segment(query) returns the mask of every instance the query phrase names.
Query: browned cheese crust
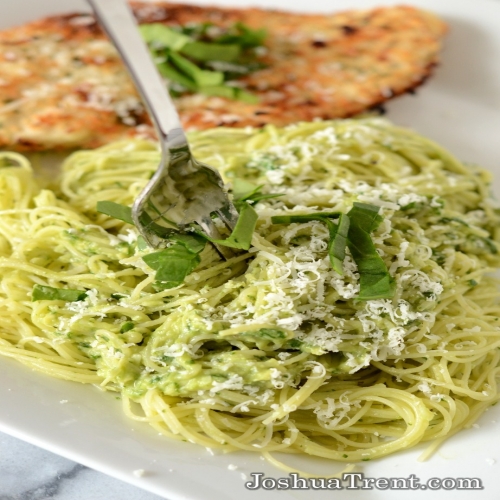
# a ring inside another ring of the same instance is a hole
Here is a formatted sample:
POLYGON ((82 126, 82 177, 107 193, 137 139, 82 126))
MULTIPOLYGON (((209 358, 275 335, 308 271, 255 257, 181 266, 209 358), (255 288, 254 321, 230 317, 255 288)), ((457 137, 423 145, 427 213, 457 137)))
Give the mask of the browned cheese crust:
MULTIPOLYGON (((216 126, 262 126, 268 123, 279 125, 318 118, 328 119, 351 116, 379 105, 391 97, 412 90, 427 78, 438 60, 446 25, 432 14, 407 6, 402 6, 319 15, 308 15, 258 9, 231 9, 173 4, 154 4, 132 3, 133 10, 140 23, 161 22, 171 25, 210 21, 224 28, 240 20, 251 28, 267 28, 266 49, 261 57, 266 67, 239 80, 244 88, 259 96, 260 103, 254 104, 200 95, 187 95, 175 100, 185 126, 189 130, 210 128, 216 126)), ((24 151, 95 147, 120 138, 154 135, 149 120, 118 56, 90 15, 74 14, 48 18, 0 32, 0 147, 24 151)))

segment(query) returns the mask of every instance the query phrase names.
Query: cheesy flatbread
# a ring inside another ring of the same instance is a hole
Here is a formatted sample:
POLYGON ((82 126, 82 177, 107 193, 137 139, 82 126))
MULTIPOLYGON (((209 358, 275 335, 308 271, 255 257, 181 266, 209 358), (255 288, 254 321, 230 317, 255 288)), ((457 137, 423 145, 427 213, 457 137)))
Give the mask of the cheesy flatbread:
MULTIPOLYGON (((401 6, 349 11, 326 15, 308 15, 258 9, 234 9, 174 4, 131 3, 139 23, 162 23, 176 27, 208 22, 223 29, 241 21, 254 30, 266 26, 267 34, 259 59, 263 67, 238 79, 236 85, 256 96, 256 103, 194 93, 183 93, 175 99, 186 130, 211 128, 217 126, 262 126, 268 123, 279 125, 318 118, 328 119, 351 116, 379 105, 388 99, 417 87, 429 76, 438 60, 446 25, 432 14, 407 6, 401 6)), ((0 147, 23 151, 95 147, 120 138, 139 136, 154 137, 154 132, 136 91, 115 50, 107 40, 92 16, 85 14, 73 14, 47 18, 0 32, 0 147)))

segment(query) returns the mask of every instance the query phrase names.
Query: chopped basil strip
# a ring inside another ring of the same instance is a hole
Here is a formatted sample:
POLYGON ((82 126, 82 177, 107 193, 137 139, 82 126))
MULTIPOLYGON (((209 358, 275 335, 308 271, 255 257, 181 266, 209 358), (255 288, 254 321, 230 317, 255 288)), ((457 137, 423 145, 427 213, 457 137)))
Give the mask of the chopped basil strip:
POLYGON ((123 221, 133 225, 134 224, 131 213, 131 208, 127 206, 123 205, 110 201, 99 201, 97 204, 97 211, 104 214, 109 216, 123 221))
POLYGON ((47 300, 60 300, 70 302, 80 301, 85 299, 87 295, 85 291, 72 289, 62 289, 46 286, 35 284, 32 291, 32 301, 47 300))
POLYGON ((347 244, 353 258, 357 266, 360 277, 360 291, 357 298, 361 300, 369 300, 385 298, 392 298, 395 290, 395 284, 387 269, 385 263, 378 253, 371 238, 370 233, 378 227, 383 219, 378 213, 380 208, 373 205, 358 203, 354 203, 353 207, 348 213, 350 221, 347 244))
POLYGON ((254 48, 262 45, 267 35, 266 29, 255 30, 251 29, 241 22, 237 22, 230 29, 228 33, 223 35, 216 39, 216 42, 221 43, 227 43, 236 44, 244 48, 254 48))
POLYGON ((254 209, 248 203, 244 203, 241 207, 239 217, 235 227, 230 236, 225 239, 213 239, 203 234, 202 236, 212 243, 238 249, 247 250, 250 248, 252 237, 258 217, 258 216, 254 209))
POLYGON ((342 276, 346 245, 348 247, 357 265, 360 276, 360 291, 357 299, 367 300, 393 297, 395 289, 394 281, 390 275, 384 261, 379 255, 371 238, 370 233, 378 228, 383 219, 379 214, 380 208, 373 205, 355 202, 347 215, 336 212, 320 212, 309 214, 274 216, 270 218, 273 224, 303 223, 311 221, 319 221, 325 223, 329 230, 329 237, 328 252, 333 269, 342 276), (330 219, 339 219, 338 224, 334 224, 330 219))
POLYGON ((293 215, 275 216, 271 217, 272 224, 280 224, 301 223, 313 221, 317 221, 324 222, 328 218, 339 218, 341 214, 340 212, 317 212, 319 213, 307 214, 293 215))
POLYGON ((369 233, 377 229, 384 218, 379 215, 380 207, 374 205, 356 202, 354 202, 353 207, 348 214, 351 220, 351 224, 355 225, 364 231, 369 233))
POLYGON ((177 82, 188 90, 196 92, 198 88, 196 84, 188 77, 183 75, 183 74, 170 64, 165 62, 157 64, 157 67, 161 75, 173 82, 177 82))
POLYGON ((222 72, 212 71, 206 71, 199 68, 198 66, 191 62, 186 58, 174 52, 171 52, 168 57, 178 69, 194 82, 198 87, 215 86, 222 84, 224 80, 224 76, 222 72))
POLYGON ((220 85, 216 86, 206 86, 200 89, 201 93, 211 96, 215 96, 224 97, 234 100, 238 100, 252 104, 258 103, 259 99, 254 95, 247 92, 239 88, 225 85, 220 85))
MULTIPOLYGON (((97 204, 97 211, 114 218, 121 220, 130 224, 135 225, 131 213, 131 207, 130 207, 109 201, 99 201, 97 204)), ((140 217, 142 224, 148 227, 149 230, 155 233, 159 237, 167 239, 173 234, 177 234, 175 229, 162 226, 154 222, 147 212, 143 212, 140 217)), ((138 248, 143 251, 148 245, 144 246, 145 242, 143 238, 139 235, 138 240, 138 248)))
POLYGON ((191 37, 174 30, 160 23, 153 23, 149 24, 143 24, 139 26, 140 33, 145 41, 157 48, 162 47, 177 51, 181 49, 187 44, 191 42, 191 37))
MULTIPOLYGON (((194 233, 190 234, 179 233, 172 229, 166 228, 153 222, 148 214, 143 213, 143 222, 159 236, 176 243, 165 249, 142 256, 144 262, 157 272, 155 276, 157 281, 164 282, 163 289, 180 285, 188 274, 200 263, 199 253, 204 249, 206 242, 204 238, 194 233)), ((97 206, 98 211, 107 215, 124 221, 133 224, 131 216, 131 208, 123 205, 108 201, 100 201, 97 206)), ((142 251, 148 248, 144 239, 139 235, 137 242, 138 250, 142 251)))
POLYGON ((203 237, 196 234, 187 234, 175 233, 169 236, 169 239, 176 242, 171 246, 162 250, 148 254, 142 257, 143 261, 150 267, 156 271, 155 279, 160 282, 164 282, 163 288, 170 288, 181 285, 187 275, 191 273, 198 265, 200 261, 199 253, 204 249, 206 243, 203 237))
POLYGON ((146 241, 142 236, 138 236, 137 241, 137 249, 140 251, 146 250, 148 247, 148 245, 146 241))
POLYGON ((330 234, 330 240, 328 246, 328 251, 331 263, 333 268, 339 275, 343 276, 343 262, 345 258, 348 232, 350 225, 350 220, 348 216, 344 214, 341 214, 338 220, 338 224, 334 224, 331 220, 325 218, 330 234))
POLYGON ((170 27, 160 23, 140 25, 140 31, 150 50, 160 73, 169 80, 170 89, 176 96, 186 92, 194 92, 252 103, 258 102, 258 97, 230 83, 234 79, 264 67, 256 58, 255 48, 262 45, 266 36, 265 30, 252 30, 240 22, 229 27, 223 35, 215 37, 211 34, 212 23, 181 27, 170 27))
POLYGON ((235 179, 233 182, 233 195, 236 205, 239 206, 243 203, 247 201, 253 204, 255 204, 262 200, 266 199, 270 199, 278 197, 283 196, 282 194, 271 193, 267 194, 263 194, 259 191, 262 189, 263 185, 257 186, 245 180, 241 179, 235 179))
POLYGON ((237 61, 241 54, 241 47, 236 44, 226 44, 199 42, 190 42, 183 47, 181 52, 185 55, 199 61, 214 61, 233 62, 237 61))
POLYGON ((238 178, 234 178, 232 185, 233 185, 232 192, 234 199, 240 201, 244 201, 253 195, 260 191, 263 185, 256 185, 246 180, 238 178))
POLYGON ((199 253, 205 248, 206 242, 204 238, 194 233, 190 234, 174 233, 170 235, 169 239, 178 243, 182 244, 189 252, 194 253, 199 253))
POLYGON ((179 286, 190 273, 197 267, 200 262, 199 254, 190 252, 184 245, 177 243, 172 246, 162 250, 148 254, 142 257, 143 261, 150 267, 156 271, 155 279, 162 282, 166 282, 168 288, 179 286))

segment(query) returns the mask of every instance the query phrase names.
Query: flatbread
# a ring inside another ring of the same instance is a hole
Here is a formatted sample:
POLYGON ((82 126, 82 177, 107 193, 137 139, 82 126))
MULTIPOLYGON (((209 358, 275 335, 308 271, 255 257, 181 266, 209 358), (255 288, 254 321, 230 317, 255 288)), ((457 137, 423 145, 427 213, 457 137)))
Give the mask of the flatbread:
MULTIPOLYGON (((429 76, 438 62, 446 25, 432 14, 412 7, 401 6, 349 11, 324 15, 310 15, 258 9, 233 9, 175 4, 132 3, 133 10, 140 23, 161 22, 170 25, 209 21, 224 28, 240 21, 253 28, 267 27, 268 33, 261 58, 267 67, 237 80, 241 86, 259 97, 259 104, 253 104, 200 94, 185 95, 175 100, 186 130, 197 130, 220 126, 241 127, 252 126, 259 127, 271 123, 279 126, 304 120, 340 118, 354 115, 380 105, 388 99, 416 88, 429 76)), ((131 137, 153 137, 154 133, 144 108, 115 50, 107 40, 92 16, 84 13, 51 17, 0 32, 0 148, 27 151, 96 147, 117 139, 131 137)))

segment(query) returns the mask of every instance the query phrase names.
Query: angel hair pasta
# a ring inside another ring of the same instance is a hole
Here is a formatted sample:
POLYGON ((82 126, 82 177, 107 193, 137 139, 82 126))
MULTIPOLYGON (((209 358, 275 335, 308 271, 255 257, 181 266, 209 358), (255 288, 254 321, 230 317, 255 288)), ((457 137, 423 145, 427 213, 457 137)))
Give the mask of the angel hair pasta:
POLYGON ((254 186, 246 199, 259 215, 249 249, 224 262, 211 244, 199 246, 180 280, 161 279, 149 255, 156 251, 146 246, 134 226, 96 211, 97 202, 107 201, 129 207, 160 161, 157 146, 147 142, 118 142, 96 150, 76 152, 65 161, 59 183, 51 190, 39 188, 26 159, 14 153, 0 153, 0 277, 0 353, 51 375, 120 392, 126 414, 149 423, 166 436, 226 450, 303 453, 348 462, 377 458, 427 440, 434 445, 473 422, 484 410, 498 400, 496 378, 500 356, 498 289, 488 272, 499 265, 498 244, 499 213, 489 195, 490 174, 478 168, 466 166, 431 141, 378 119, 302 123, 281 129, 270 126, 260 130, 218 128, 190 135, 197 158, 219 169, 230 185, 254 186), (349 215, 355 206, 375 207, 379 221, 362 240, 347 235, 332 252, 332 234, 340 230, 340 214, 349 215), (362 296, 367 257, 375 264, 387 286, 362 296))

